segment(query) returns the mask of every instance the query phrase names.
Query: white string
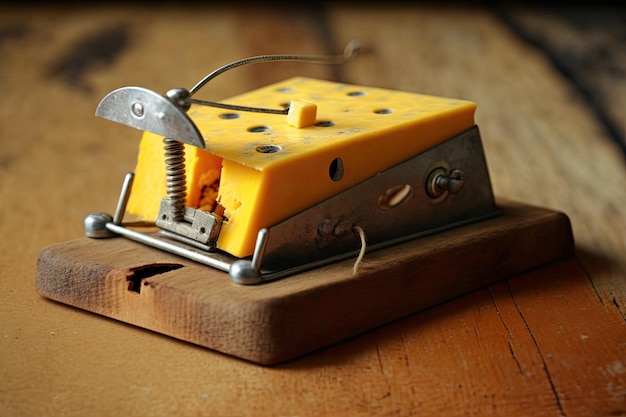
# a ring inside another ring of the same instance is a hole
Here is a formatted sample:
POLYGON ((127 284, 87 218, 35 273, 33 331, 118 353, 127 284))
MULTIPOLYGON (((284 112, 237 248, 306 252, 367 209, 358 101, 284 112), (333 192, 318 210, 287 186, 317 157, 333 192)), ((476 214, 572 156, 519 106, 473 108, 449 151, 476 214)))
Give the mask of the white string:
POLYGON ((353 226, 353 230, 358 233, 361 241, 361 247, 360 252, 357 258, 353 267, 353 275, 356 275, 358 272, 358 268, 365 254, 366 248, 366 239, 364 231, 361 227, 357 226, 353 226))

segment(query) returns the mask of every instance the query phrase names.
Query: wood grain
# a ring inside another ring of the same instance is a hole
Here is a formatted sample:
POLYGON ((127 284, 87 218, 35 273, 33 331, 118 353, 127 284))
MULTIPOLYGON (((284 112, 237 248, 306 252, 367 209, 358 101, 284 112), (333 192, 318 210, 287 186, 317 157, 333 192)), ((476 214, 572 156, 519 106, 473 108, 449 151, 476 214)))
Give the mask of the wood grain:
MULTIPOLYGON (((172 5, 152 4, 53 5, 0 4, 0 287, 0 415, 116 415, 139 416, 186 415, 300 415, 595 416, 626 414, 625 354, 626 278, 626 173, 623 156, 588 103, 543 52, 518 37, 493 9, 468 5, 334 3, 314 6, 310 9, 246 5, 172 5), (113 211, 124 172, 134 169, 139 133, 93 117, 96 104, 107 92, 124 85, 141 85, 161 92, 176 86, 190 87, 204 74, 221 65, 249 55, 277 52, 334 53, 352 38, 361 38, 367 50, 355 61, 340 68, 258 65, 222 76, 201 92, 204 99, 221 99, 288 75, 309 75, 356 83, 474 100, 496 195, 565 213, 571 220, 576 246, 576 259, 560 262, 454 300, 305 357, 274 367, 261 367, 43 299, 34 286, 36 258, 45 246, 82 237, 82 218, 91 211, 113 211), (78 45, 123 24, 129 40, 115 55, 99 44, 78 78, 88 88, 78 88, 51 73, 51 69, 80 56, 78 45)), ((563 29, 558 15, 526 14, 510 9, 520 24, 550 29, 550 37, 567 35, 580 50, 600 50, 602 34, 563 29)), ((624 103, 615 98, 626 82, 598 59, 593 84, 612 94, 605 102, 619 122, 624 103)))
POLYGON ((256 286, 241 286, 232 284, 225 273, 155 250, 125 239, 79 239, 45 248, 38 258, 36 280, 38 292, 48 298, 126 322, 261 364, 269 365, 295 358, 484 286, 494 281, 572 255, 573 245, 569 220, 562 213, 502 202, 498 217, 369 254, 357 275, 352 272, 353 259, 341 262, 274 282, 256 286))
POLYGON ((542 52, 564 79, 568 80, 573 90, 589 104, 591 114, 602 124, 608 137, 614 140, 626 155, 626 126, 624 122, 624 97, 626 97, 626 83, 623 78, 626 73, 626 57, 622 52, 626 44, 624 32, 625 11, 617 5, 592 8, 569 7, 556 4, 518 5, 511 10, 502 9, 500 14, 507 25, 521 39, 542 52))
POLYGON ((579 259, 590 272, 602 299, 609 303, 614 302, 625 316, 626 292, 609 277, 626 276, 626 213, 622 208, 626 202, 626 172, 623 155, 616 144, 604 135, 603 126, 592 116, 583 100, 572 95, 570 86, 550 64, 547 58, 524 43, 518 41, 491 14, 475 14, 476 8, 470 6, 453 8, 444 13, 437 7, 397 7, 374 7, 356 10, 346 7, 336 7, 332 16, 333 24, 342 31, 339 39, 347 39, 363 32, 364 27, 373 28, 364 34, 363 44, 372 45, 372 54, 363 56, 359 64, 346 67, 346 76, 358 83, 379 83, 388 87, 391 82, 398 88, 447 96, 451 95, 474 100, 478 103, 477 120, 480 125, 495 194, 536 205, 563 210, 572 218, 574 234, 580 248, 585 248, 579 259), (403 45, 411 45, 411 53, 396 57, 398 50, 390 47, 398 42, 398 36, 406 40, 403 45), (605 258, 600 264, 589 259, 588 252, 605 258), (389 67, 386 62, 399 62, 389 67))

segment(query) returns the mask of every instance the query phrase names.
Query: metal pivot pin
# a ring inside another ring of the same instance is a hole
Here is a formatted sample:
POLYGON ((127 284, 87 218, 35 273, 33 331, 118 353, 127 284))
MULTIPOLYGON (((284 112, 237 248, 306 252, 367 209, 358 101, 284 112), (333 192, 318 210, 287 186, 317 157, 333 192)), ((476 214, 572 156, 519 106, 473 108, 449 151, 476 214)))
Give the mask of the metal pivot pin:
POLYGON ((464 172, 458 169, 454 169, 450 171, 444 168, 437 168, 430 173, 426 182, 428 194, 434 198, 441 197, 444 193, 455 194, 459 193, 464 186, 465 182, 465 176, 464 172))

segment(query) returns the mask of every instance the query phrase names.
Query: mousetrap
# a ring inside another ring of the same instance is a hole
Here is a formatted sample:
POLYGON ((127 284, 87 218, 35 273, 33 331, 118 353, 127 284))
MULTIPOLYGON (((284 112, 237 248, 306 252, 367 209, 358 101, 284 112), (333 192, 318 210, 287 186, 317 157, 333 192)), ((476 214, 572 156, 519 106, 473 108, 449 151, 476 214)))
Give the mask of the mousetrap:
POLYGON ((142 131, 137 167, 124 177, 115 213, 92 213, 84 219, 86 237, 43 248, 37 261, 36 289, 47 298, 261 364, 273 364, 305 354, 499 280, 573 253, 573 241, 569 220, 564 214, 494 198, 479 131, 474 121, 475 102, 301 77, 295 77, 219 102, 202 101, 193 96, 214 77, 239 65, 286 60, 340 64, 354 55, 357 47, 351 42, 343 55, 324 57, 289 55, 267 55, 243 59, 215 70, 190 89, 173 89, 163 95, 141 87, 124 87, 107 94, 98 105, 95 115, 142 131))

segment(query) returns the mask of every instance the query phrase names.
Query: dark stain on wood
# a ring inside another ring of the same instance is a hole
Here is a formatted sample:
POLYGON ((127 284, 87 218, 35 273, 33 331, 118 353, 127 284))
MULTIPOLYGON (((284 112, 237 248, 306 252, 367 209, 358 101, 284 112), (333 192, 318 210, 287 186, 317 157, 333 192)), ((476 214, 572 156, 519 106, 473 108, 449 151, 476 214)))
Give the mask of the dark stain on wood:
POLYGON ((2 46, 5 42, 13 40, 20 39, 27 35, 30 31, 28 27, 25 23, 13 23, 15 24, 0 25, 0 46, 2 46))
POLYGON ((79 40, 62 56, 49 67, 47 75, 51 78, 59 80, 69 86, 89 92, 91 88, 86 79, 87 74, 95 69, 112 64, 130 44, 130 31, 127 25, 119 24, 114 26, 105 28, 89 34, 79 40))
POLYGON ((539 20, 522 20, 513 12, 505 7, 496 7, 496 12, 503 22, 516 36, 543 53, 556 70, 569 82, 575 92, 589 105, 590 109, 609 137, 619 146, 626 157, 626 142, 624 142, 619 113, 611 112, 611 102, 609 98, 626 73, 626 61, 622 56, 626 40, 626 12, 622 7, 605 5, 597 8, 579 7, 570 8, 563 5, 547 5, 542 7, 537 5, 536 11, 550 16, 553 21, 559 22, 577 35, 575 39, 557 26, 548 27, 539 20))

